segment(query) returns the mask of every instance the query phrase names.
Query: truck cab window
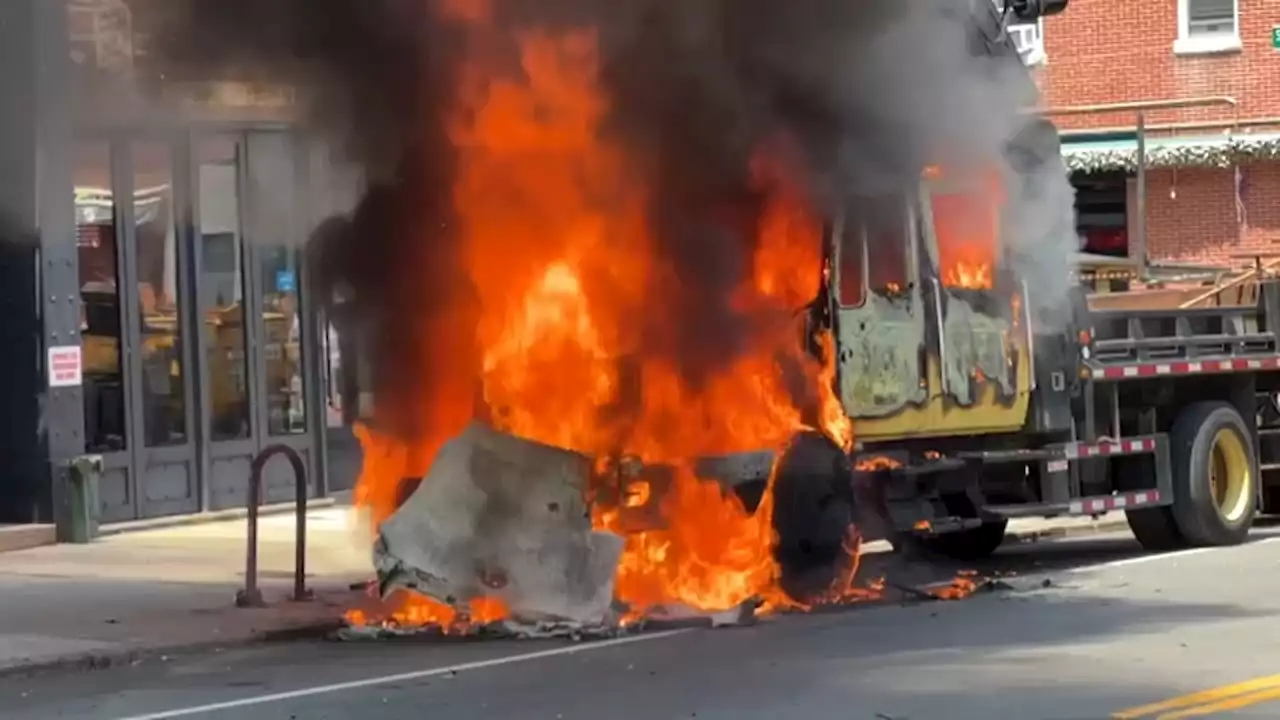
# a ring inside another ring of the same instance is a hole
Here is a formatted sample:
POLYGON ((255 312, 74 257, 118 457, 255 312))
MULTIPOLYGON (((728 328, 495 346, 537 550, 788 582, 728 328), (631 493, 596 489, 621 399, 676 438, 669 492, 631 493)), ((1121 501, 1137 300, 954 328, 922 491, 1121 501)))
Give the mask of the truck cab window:
POLYGON ((910 281, 908 271, 908 234, 906 228, 904 206, 900 198, 892 197, 867 199, 862 214, 868 253, 868 286, 872 291, 885 296, 897 296, 907 291, 910 281))
POLYGON ((864 230, 860 219, 856 213, 848 212, 845 217, 840 236, 839 271, 839 290, 838 301, 841 306, 858 307, 864 303, 864 282, 865 278, 864 255, 865 251, 864 230))
POLYGON ((998 264, 1000 233, 1000 202, 999 187, 993 179, 983 184, 975 183, 943 189, 934 187, 930 195, 933 218, 934 236, 937 246, 940 279, 945 287, 975 290, 988 290, 992 287, 995 270, 998 264))

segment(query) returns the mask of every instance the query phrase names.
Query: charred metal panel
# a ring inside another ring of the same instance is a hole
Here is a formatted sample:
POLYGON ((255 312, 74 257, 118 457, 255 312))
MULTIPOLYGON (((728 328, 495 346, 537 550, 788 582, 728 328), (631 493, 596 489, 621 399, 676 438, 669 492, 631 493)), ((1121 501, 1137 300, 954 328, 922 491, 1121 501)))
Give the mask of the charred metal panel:
POLYGON ((848 415, 859 418, 882 417, 898 412, 907 405, 925 402, 928 397, 921 364, 925 334, 924 313, 920 312, 920 292, 913 287, 909 295, 887 298, 871 292, 861 308, 840 308, 838 328, 839 366, 841 399, 848 415))
POLYGON ((951 293, 945 293, 945 309, 942 329, 945 351, 943 359, 944 386, 947 395, 960 405, 967 407, 974 404, 984 383, 994 383, 1000 397, 1007 398, 1017 391, 1017 383, 1007 341, 1012 324, 1005 318, 994 317, 976 310, 971 303, 951 293))

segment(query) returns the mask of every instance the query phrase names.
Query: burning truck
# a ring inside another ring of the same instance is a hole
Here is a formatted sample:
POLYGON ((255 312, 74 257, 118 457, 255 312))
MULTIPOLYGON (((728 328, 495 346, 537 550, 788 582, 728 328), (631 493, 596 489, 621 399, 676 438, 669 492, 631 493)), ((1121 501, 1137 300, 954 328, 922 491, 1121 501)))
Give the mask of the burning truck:
POLYGON ((945 552, 969 556, 1004 527, 985 513, 972 448, 1037 430, 1038 334, 1069 332, 1067 265, 1076 249, 1070 193, 1052 125, 1032 114, 1036 92, 1006 29, 1011 18, 1027 21, 1062 10, 1066 1, 921 0, 913 3, 621 3, 567 2, 556 8, 502 0, 446 0, 425 4, 440 50, 426 90, 434 110, 416 108, 421 132, 398 150, 394 173, 374 182, 352 216, 330 222, 318 254, 322 286, 345 288, 377 375, 375 417, 357 429, 365 454, 355 497, 370 521, 383 613, 352 612, 351 622, 461 628, 501 619, 613 626, 660 614, 801 608, 860 597, 853 582, 862 541, 888 537, 901 544, 921 538, 945 552))
POLYGON ((367 518, 382 605, 351 612, 352 623, 461 629, 522 621, 615 627, 660 614, 802 609, 876 592, 854 585, 861 543, 873 539, 962 559, 993 553, 1010 518, 1124 512, 1139 542, 1150 548, 1241 543, 1257 511, 1280 501, 1280 284, 1257 273, 1228 283, 1172 308, 1139 291, 1088 297, 1078 282, 1072 196, 1054 127, 1037 114, 1039 95, 1007 32, 1010 20, 1029 21, 1063 10, 1065 0, 443 0, 189 0, 167 4, 174 22, 149 49, 176 79, 186 64, 300 87, 312 127, 364 173, 369 185, 354 211, 328 219, 309 248, 322 303, 343 338, 358 337, 371 372, 374 414, 358 431, 365 453, 355 495, 367 518))

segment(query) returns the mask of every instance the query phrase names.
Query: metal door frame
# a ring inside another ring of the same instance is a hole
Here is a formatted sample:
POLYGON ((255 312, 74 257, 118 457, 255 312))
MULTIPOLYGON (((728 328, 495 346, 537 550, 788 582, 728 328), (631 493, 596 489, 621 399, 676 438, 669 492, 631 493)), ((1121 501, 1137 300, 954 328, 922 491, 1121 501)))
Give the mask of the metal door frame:
MULTIPOLYGON (((125 171, 120 148, 124 145, 117 133, 92 133, 75 135, 74 144, 104 144, 107 150, 108 164, 108 178, 112 200, 114 249, 118 331, 117 340, 117 357, 121 375, 125 448, 121 450, 96 453, 101 455, 103 471, 124 470, 129 499, 127 516, 105 515, 104 521, 125 521, 139 518, 140 503, 139 494, 141 487, 137 468, 134 463, 134 386, 130 369, 130 360, 133 354, 127 325, 129 312, 127 297, 136 295, 136 287, 130 292, 132 274, 124 255, 127 240, 126 233, 127 223, 120 197, 121 179, 125 171)), ((87 426, 90 420, 86 414, 85 447, 89 450, 89 435, 87 426)), ((83 289, 79 274, 77 280, 77 294, 83 289)), ((71 158, 73 183, 75 158, 74 153, 71 158)), ((81 331, 80 337, 82 348, 85 335, 81 331)), ((78 229, 79 217, 74 221, 78 229)), ((75 253, 79 260, 79 247, 75 253)))
POLYGON ((199 510, 199 486, 202 480, 195 426, 196 413, 189 311, 192 286, 185 262, 190 236, 186 200, 190 188, 183 182, 185 144, 181 136, 142 128, 79 129, 74 143, 104 143, 108 149, 110 190, 113 204, 117 302, 120 327, 119 354, 125 411, 125 450, 101 453, 104 470, 124 470, 129 494, 128 516, 109 516, 106 521, 126 521, 199 510), (168 147, 172 180, 170 212, 175 234, 179 351, 183 365, 182 384, 187 441, 177 446, 147 447, 146 442, 140 315, 134 199, 134 145, 150 142, 168 147), (149 467, 169 463, 186 463, 196 488, 190 500, 150 503, 146 499, 146 478, 149 467))
POLYGON ((265 396, 265 327, 262 316, 261 254, 248 236, 250 214, 255 200, 251 194, 249 138, 252 133, 280 133, 288 140, 289 160, 292 167, 293 203, 290 241, 300 249, 299 235, 306 222, 304 198, 306 167, 299 165, 297 145, 302 139, 298 129, 277 124, 226 124, 212 124, 190 134, 186 156, 189 166, 185 174, 190 190, 190 274, 194 301, 191 305, 192 324, 197 330, 192 351, 199 378, 196 414, 198 429, 200 493, 200 510, 211 510, 212 465, 218 460, 254 456, 264 446, 280 442, 304 453, 313 498, 326 492, 319 470, 322 463, 314 394, 317 383, 315 337, 310 328, 313 309, 308 273, 302 253, 298 251, 299 267, 297 280, 304 405, 307 431, 300 435, 273 436, 268 432, 265 396), (249 412, 250 431, 247 438, 221 441, 212 440, 210 416, 212 401, 201 293, 204 271, 200 232, 199 164, 195 155, 200 139, 232 139, 236 145, 237 221, 245 340, 245 367, 249 412))
POLYGON ((185 271, 189 235, 184 216, 189 188, 182 183, 184 143, 182 137, 169 133, 135 132, 119 135, 113 143, 113 185, 127 191, 120 215, 123 228, 122 259, 125 269, 124 278, 127 292, 121 292, 129 360, 127 364, 129 391, 129 451, 133 465, 132 480, 135 489, 134 514, 138 518, 163 516, 197 511, 200 507, 200 472, 194 426, 194 393, 191 362, 192 353, 189 316, 184 310, 191 301, 191 282, 185 271), (151 447, 146 445, 146 427, 140 297, 138 290, 136 217, 133 199, 136 195, 133 147, 146 143, 163 144, 169 154, 170 190, 170 221, 173 225, 175 244, 175 274, 178 311, 177 326, 184 408, 185 440, 182 444, 151 447), (144 492, 148 470, 165 464, 185 464, 192 484, 192 495, 182 500, 149 502, 144 492))
MULTIPOLYGON (((308 175, 299 146, 303 141, 300 132, 274 129, 255 130, 250 129, 241 134, 245 144, 245 177, 247 185, 253 171, 252 136, 277 135, 283 140, 284 160, 288 163, 290 195, 289 225, 282 246, 270 246, 271 250, 282 248, 291 255, 296 267, 295 283, 297 302, 296 314, 299 327, 298 345, 300 354, 305 430, 302 434, 271 435, 269 428, 269 414, 265 350, 267 336, 264 313, 263 272, 262 263, 268 247, 259 242, 246 243, 243 257, 249 266, 246 276, 251 286, 248 296, 253 317, 251 334, 257 339, 251 358, 254 366, 254 388, 260 401, 254 407, 253 420, 261 430, 258 449, 273 444, 283 444, 298 451, 306 462, 311 498, 321 491, 318 455, 323 447, 316 439, 318 431, 312 399, 314 386, 322 380, 317 374, 315 339, 308 319, 312 317, 310 285, 306 280, 308 273, 304 263, 302 228, 306 227, 305 205, 301 202, 307 185, 304 180, 308 175)), ((250 214, 255 212, 254 204, 260 200, 250 193, 244 200, 250 214)))
POLYGON ((218 460, 255 454, 259 445, 258 434, 260 430, 252 409, 257 399, 256 363, 248 362, 256 350, 256 339, 250 317, 251 289, 246 265, 243 188, 247 185, 244 132, 231 129, 212 128, 207 131, 193 134, 189 148, 192 223, 192 276, 196 299, 194 306, 199 339, 196 346, 200 364, 200 397, 199 434, 204 449, 200 458, 200 493, 202 511, 211 509, 212 464, 218 460), (201 292, 204 279, 203 238, 200 232, 201 214, 199 164, 195 157, 199 142, 206 139, 229 139, 235 142, 237 208, 236 227, 239 250, 242 319, 245 336, 245 358, 246 392, 249 411, 250 432, 247 438, 213 441, 211 433, 210 412, 213 408, 204 322, 206 309, 203 305, 201 292))

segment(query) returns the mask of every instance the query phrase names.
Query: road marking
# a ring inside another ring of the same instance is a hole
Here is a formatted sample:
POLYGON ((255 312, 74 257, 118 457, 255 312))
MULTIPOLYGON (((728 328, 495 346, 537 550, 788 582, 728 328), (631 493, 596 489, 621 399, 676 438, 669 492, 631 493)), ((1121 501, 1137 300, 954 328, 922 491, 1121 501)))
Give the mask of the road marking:
POLYGON ((1158 716, 1155 720, 1177 720, 1182 718, 1197 717, 1219 712, 1235 710, 1268 701, 1280 699, 1280 687, 1275 687, 1199 706, 1176 712, 1158 716))
POLYGON ((1260 702, 1280 696, 1280 675, 1274 675, 1195 692, 1140 706, 1125 709, 1112 714, 1113 720, 1132 720, 1156 715, 1156 720, 1164 720, 1201 715, 1215 711, 1209 708, 1230 709, 1260 702), (1217 707, 1223 703, 1236 702, 1262 695, 1243 704, 1217 707))
POLYGON ((1133 565, 1162 560, 1173 559, 1226 548, 1212 547, 1199 547, 1170 552, 1147 554, 1072 568, 1069 572, 1084 572, 1133 565))
POLYGON ((1169 552, 1160 552, 1145 554, 1067 569, 1069 573, 1085 572, 1134 565, 1163 560, 1174 559, 1197 554, 1272 543, 1280 541, 1280 536, 1272 536, 1250 541, 1237 545, 1210 547, 1198 547, 1169 552))
POLYGON ((196 706, 180 708, 154 713, 123 717, 116 720, 159 720, 241 708, 318 695, 327 694, 466 671, 484 669, 563 655, 568 655, 627 644, 656 640, 690 632, 692 627, 623 637, 447 666, 300 689, 196 706))

